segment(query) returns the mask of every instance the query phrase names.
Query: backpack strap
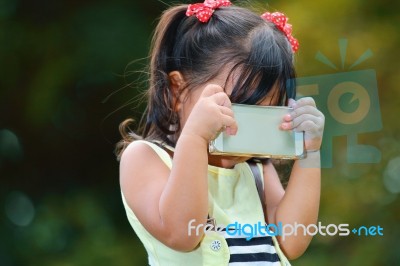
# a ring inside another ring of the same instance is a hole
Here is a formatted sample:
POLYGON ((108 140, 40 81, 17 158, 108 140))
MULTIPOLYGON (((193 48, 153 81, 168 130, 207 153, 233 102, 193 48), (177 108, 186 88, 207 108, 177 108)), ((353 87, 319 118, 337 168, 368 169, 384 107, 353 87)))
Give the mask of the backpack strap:
POLYGON ((258 163, 252 161, 248 161, 247 163, 249 166, 255 180, 256 187, 258 192, 259 196, 261 202, 264 215, 265 218, 266 216, 266 207, 264 190, 262 178, 262 176, 258 163))

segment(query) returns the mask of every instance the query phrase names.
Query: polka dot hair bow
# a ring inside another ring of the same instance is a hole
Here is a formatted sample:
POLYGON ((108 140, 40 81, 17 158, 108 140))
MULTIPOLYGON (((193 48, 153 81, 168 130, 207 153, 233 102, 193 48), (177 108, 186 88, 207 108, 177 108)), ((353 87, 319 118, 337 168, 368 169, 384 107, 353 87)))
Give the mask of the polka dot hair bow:
POLYGON ((192 4, 189 5, 185 16, 189 16, 196 15, 199 21, 204 23, 208 22, 212 15, 215 9, 217 9, 223 6, 230 6, 231 2, 228 0, 205 0, 204 3, 200 3, 192 4))
POLYGON ((275 24, 279 30, 280 30, 285 34, 289 41, 292 47, 293 52, 296 52, 299 48, 299 44, 298 40, 293 37, 292 34, 292 25, 288 23, 287 24, 288 19, 283 13, 277 12, 271 13, 267 12, 261 15, 262 18, 275 24))

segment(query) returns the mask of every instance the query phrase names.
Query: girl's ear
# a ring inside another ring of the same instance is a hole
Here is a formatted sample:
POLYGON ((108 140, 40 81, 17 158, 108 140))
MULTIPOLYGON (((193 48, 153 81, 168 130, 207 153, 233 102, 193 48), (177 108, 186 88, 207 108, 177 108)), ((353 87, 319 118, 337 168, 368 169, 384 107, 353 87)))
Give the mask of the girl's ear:
POLYGON ((181 104, 185 95, 183 92, 183 90, 185 86, 185 81, 183 75, 178 71, 173 71, 168 74, 170 83, 170 89, 172 90, 173 98, 173 107, 176 112, 178 112, 181 104))
POLYGON ((179 90, 182 86, 183 88, 184 82, 185 84, 183 76, 180 71, 173 71, 168 74, 170 82, 171 87, 174 91, 176 90, 180 91, 179 90))

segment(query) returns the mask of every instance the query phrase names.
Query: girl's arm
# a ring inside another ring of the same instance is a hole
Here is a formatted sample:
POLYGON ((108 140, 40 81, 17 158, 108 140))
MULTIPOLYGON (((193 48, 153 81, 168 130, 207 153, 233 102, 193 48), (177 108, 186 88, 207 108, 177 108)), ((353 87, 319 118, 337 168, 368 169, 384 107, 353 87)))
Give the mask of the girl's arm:
MULTIPOLYGON (((297 236, 293 234, 278 237, 282 249, 289 259, 294 259, 300 256, 307 248, 313 236, 307 234, 304 235, 303 226, 307 227, 308 225, 317 223, 320 197, 321 170, 320 167, 320 154, 319 150, 322 140, 322 135, 324 123, 324 117, 322 113, 316 109, 314 101, 310 98, 303 98, 296 102, 291 100, 294 110, 290 117, 285 117, 285 123, 282 124, 283 129, 290 130, 305 131, 305 148, 309 151, 306 158, 295 162, 291 173, 288 185, 285 192, 280 184, 278 176, 272 164, 264 165, 265 191, 267 210, 269 223, 278 224, 280 221, 284 227, 286 224, 291 226, 300 225, 297 229, 297 236)), ((288 227, 286 232, 291 231, 288 227)))
POLYGON ((207 156, 202 143, 195 138, 183 137, 178 143, 173 161, 173 167, 171 171, 151 148, 147 144, 134 142, 129 145, 121 157, 120 172, 120 178, 121 188, 128 204, 147 231, 166 245, 174 249, 183 251, 191 249, 196 246, 202 234, 196 235, 193 230, 191 238, 188 233, 188 224, 191 219, 195 219, 194 227, 200 223, 204 224, 207 216, 207 174, 202 166, 207 166, 207 156), (183 172, 179 165, 184 165, 192 169, 192 173, 183 172), (199 152, 192 152, 195 148, 199 152))
POLYGON ((231 102, 220 86, 210 85, 205 88, 197 102, 194 106, 176 144, 172 166, 170 171, 151 148, 143 143, 131 143, 124 152, 121 158, 120 171, 120 177, 121 187, 128 204, 144 227, 156 238, 173 249, 184 251, 189 251, 196 247, 203 235, 203 228, 199 229, 197 235, 195 229, 189 232, 189 222, 194 229, 199 225, 205 225, 208 212, 208 191, 207 174, 208 158, 207 151, 208 143, 224 125, 231 127, 231 132, 236 130, 236 123, 233 118, 233 114, 229 107, 231 102))
MULTIPOLYGON (((294 227, 296 224, 303 225, 307 228, 308 225, 317 223, 320 197, 320 182, 321 172, 319 167, 310 167, 306 164, 314 165, 319 164, 320 158, 319 151, 307 154, 307 158, 300 161, 296 161, 293 166, 292 172, 285 193, 276 210, 275 218, 275 222, 281 222, 283 226, 288 224, 294 227)), ((302 226, 297 228, 297 235, 292 234, 284 237, 278 237, 282 249, 289 259, 294 259, 302 255, 307 248, 313 236, 304 233, 302 226)), ((287 229, 287 231, 292 229, 287 229)))

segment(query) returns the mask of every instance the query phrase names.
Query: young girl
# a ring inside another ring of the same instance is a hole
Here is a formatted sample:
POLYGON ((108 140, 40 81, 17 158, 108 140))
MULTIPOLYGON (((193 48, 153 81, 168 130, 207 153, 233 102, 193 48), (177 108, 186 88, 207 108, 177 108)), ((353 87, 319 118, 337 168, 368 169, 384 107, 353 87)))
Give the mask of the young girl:
POLYGON ((305 251, 312 237, 302 233, 283 237, 261 234, 248 240, 223 232, 204 232, 203 228, 212 218, 218 225, 239 224, 301 224, 305 226, 316 223, 319 208, 320 186, 319 149, 321 144, 324 121, 322 113, 317 110, 312 98, 303 98, 297 101, 291 100, 295 95, 294 86, 286 86, 289 80, 294 80, 293 52, 298 49, 298 43, 291 35, 291 27, 282 13, 265 13, 262 17, 244 8, 231 6, 228 0, 208 0, 199 4, 174 6, 164 12, 156 29, 151 48, 150 83, 145 121, 140 137, 128 131, 129 119, 121 124, 123 139, 117 147, 120 163, 120 180, 123 202, 130 223, 147 250, 150 265, 290 265, 286 258, 295 259, 305 251), (237 157, 213 156, 208 153, 208 144, 222 131, 234 136, 238 130, 231 108, 231 103, 255 105, 290 105, 294 111, 282 120, 281 130, 305 131, 305 148, 308 152, 306 158, 295 162, 286 191, 282 187, 274 166, 267 160, 257 166, 262 178, 263 194, 259 197, 252 171, 246 161, 251 158, 237 157), (300 162, 305 164, 312 167, 301 167, 300 162))

